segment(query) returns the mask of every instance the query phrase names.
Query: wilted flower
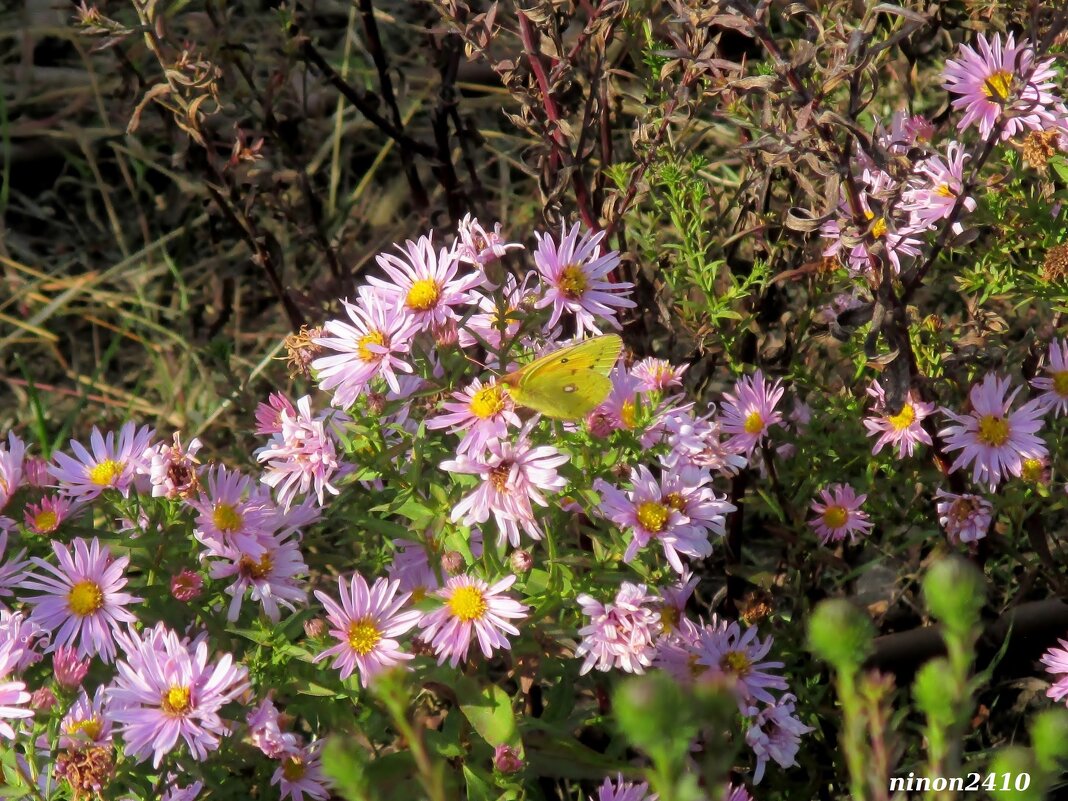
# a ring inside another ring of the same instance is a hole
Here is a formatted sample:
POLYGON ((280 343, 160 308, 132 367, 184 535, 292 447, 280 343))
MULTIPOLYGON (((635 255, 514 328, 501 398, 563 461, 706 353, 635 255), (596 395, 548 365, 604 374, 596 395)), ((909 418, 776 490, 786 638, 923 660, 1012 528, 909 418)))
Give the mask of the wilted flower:
POLYGON ((606 605, 586 594, 579 595, 576 599, 584 615, 590 619, 587 625, 578 630, 582 640, 575 652, 575 657, 585 659, 579 674, 584 675, 594 668, 604 672, 616 668, 628 673, 640 674, 651 665, 655 655, 654 642, 660 631, 660 615, 656 608, 657 598, 647 592, 646 585, 623 582, 613 601, 606 605))
POLYGON ((955 543, 961 542, 971 543, 985 537, 993 518, 993 506, 981 496, 968 494, 958 495, 938 490, 936 494, 939 521, 945 530, 949 541, 955 543))
POLYGON ((180 432, 174 432, 172 445, 161 444, 150 451, 150 476, 153 497, 186 498, 194 494, 199 487, 196 454, 202 446, 201 440, 194 438, 185 449, 180 442, 180 432))
POLYGON ((762 780, 767 762, 772 759, 783 768, 796 764, 796 755, 800 746, 800 737, 814 728, 803 724, 794 714, 794 703, 797 699, 791 694, 785 694, 776 704, 767 706, 758 712, 755 708, 751 708, 750 713, 755 716, 746 734, 746 742, 752 749, 758 761, 753 781, 756 785, 762 780))

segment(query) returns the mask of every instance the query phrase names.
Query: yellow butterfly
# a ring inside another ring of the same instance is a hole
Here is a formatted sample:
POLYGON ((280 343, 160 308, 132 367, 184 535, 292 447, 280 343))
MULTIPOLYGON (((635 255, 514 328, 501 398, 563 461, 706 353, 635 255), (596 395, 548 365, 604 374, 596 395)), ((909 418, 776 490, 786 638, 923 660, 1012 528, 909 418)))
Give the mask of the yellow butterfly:
POLYGON ((579 420, 603 403, 612 389, 612 383, 608 377, 622 350, 622 339, 617 335, 611 334, 585 340, 554 351, 513 372, 502 377, 501 381, 514 402, 556 419, 579 420))

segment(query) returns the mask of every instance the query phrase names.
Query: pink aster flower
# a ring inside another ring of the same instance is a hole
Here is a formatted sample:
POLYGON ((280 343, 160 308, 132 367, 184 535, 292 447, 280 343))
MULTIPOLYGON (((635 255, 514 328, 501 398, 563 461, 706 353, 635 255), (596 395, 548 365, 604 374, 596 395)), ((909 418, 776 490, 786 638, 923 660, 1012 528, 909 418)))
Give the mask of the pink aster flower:
MULTIPOLYGON (((30 563, 24 560, 26 553, 24 549, 14 554, 7 553, 8 537, 8 531, 0 530, 0 597, 13 595, 13 589, 23 580, 25 569, 30 563)), ((0 610, 5 609, 4 603, 0 602, 0 610)))
POLYGON ((654 641, 661 631, 660 614, 656 609, 658 598, 648 593, 646 585, 623 582, 612 603, 605 605, 589 595, 581 594, 576 599, 589 623, 577 632, 582 638, 574 657, 585 659, 579 674, 584 675, 594 669, 607 672, 615 667, 629 673, 641 674, 652 664, 655 653, 654 641))
POLYGON ((517 580, 515 575, 508 576, 491 585, 479 578, 466 575, 452 577, 435 595, 444 601, 443 605, 427 614, 419 622, 420 638, 431 645, 441 665, 448 659, 451 667, 456 667, 461 660, 466 660, 472 639, 476 637, 484 657, 489 658, 495 648, 510 649, 510 644, 504 634, 518 636, 520 631, 508 621, 527 618, 527 607, 503 593, 517 580))
MULTIPOLYGON (((747 458, 733 450, 735 439, 725 440, 721 422, 717 417, 714 405, 710 404, 708 413, 701 417, 696 417, 691 408, 682 408, 669 411, 661 415, 649 432, 658 431, 672 450, 661 460, 666 470, 674 470, 686 465, 690 465, 727 475, 734 475, 747 465, 747 458)), ((648 448, 656 444, 656 439, 642 437, 642 445, 648 448)))
POLYGON ((562 225, 560 243, 556 243, 551 234, 536 234, 537 247, 534 257, 537 268, 548 287, 543 298, 536 303, 537 308, 553 306, 547 327, 555 326, 565 311, 575 316, 577 336, 582 337, 585 331, 595 334, 601 333, 596 321, 602 320, 618 330, 622 327, 615 317, 620 308, 635 308, 635 302, 626 297, 634 285, 626 282, 613 283, 606 279, 619 264, 619 254, 614 251, 602 254, 600 244, 605 235, 604 231, 584 233, 580 238, 580 224, 576 223, 568 233, 562 225))
POLYGON ((725 393, 720 422, 723 432, 731 436, 726 445, 750 457, 755 448, 768 436, 771 426, 783 424, 783 415, 775 408, 785 392, 779 380, 769 386, 766 382, 762 372, 759 368, 751 375, 739 379, 731 393, 725 393))
POLYGON ((238 471, 231 471, 223 465, 216 465, 209 471, 206 485, 197 498, 188 503, 198 512, 194 536, 212 552, 220 555, 235 550, 259 556, 265 549, 261 541, 263 536, 274 529, 275 508, 267 489, 257 485, 254 480, 238 471))
POLYGON ((282 413, 288 413, 290 417, 295 417, 297 413, 296 408, 286 395, 279 392, 269 393, 267 403, 261 402, 257 405, 255 416, 257 424, 255 431, 256 435, 273 435, 282 431, 282 413))
POLYGON ((129 562, 128 556, 112 559, 109 549, 94 538, 90 543, 81 537, 72 541, 73 551, 55 540, 51 545, 60 566, 54 566, 42 559, 34 557, 31 561, 44 572, 29 574, 19 585, 20 589, 41 591, 46 594, 24 599, 33 609, 30 619, 53 634, 48 653, 63 645, 76 645, 81 656, 99 655, 105 663, 111 662, 115 653, 114 635, 122 624, 136 622, 136 617, 124 607, 142 600, 120 590, 128 583, 123 573, 129 562))
POLYGON ((91 454, 80 442, 71 439, 70 444, 77 459, 60 452, 54 454, 55 464, 49 466, 49 472, 57 479, 62 490, 80 500, 87 501, 95 498, 106 489, 112 488, 118 490, 124 497, 128 495, 137 474, 148 472, 148 463, 144 455, 149 448, 154 431, 147 426, 137 429, 134 423, 128 421, 120 430, 117 443, 115 432, 107 432, 106 437, 94 426, 90 439, 91 454))
MULTIPOLYGON (((921 252, 923 241, 920 237, 922 230, 911 225, 909 219, 897 219, 893 216, 878 216, 871 209, 866 193, 862 192, 860 197, 863 214, 870 225, 870 236, 876 240, 880 240, 883 246, 881 258, 888 260, 895 274, 901 273, 903 259, 913 258, 921 252)), ((843 231, 853 225, 853 218, 851 209, 843 197, 839 210, 841 215, 824 223, 819 233, 831 243, 821 252, 824 257, 839 257, 854 275, 862 275, 873 271, 877 258, 870 248, 870 242, 866 237, 856 244, 848 245, 842 237, 843 231)))
POLYGON ((699 583, 700 578, 694 575, 687 569, 682 574, 676 584, 671 585, 660 588, 660 603, 659 607, 660 621, 663 634, 669 636, 678 629, 685 618, 685 609, 695 589, 699 583))
POLYGON ((22 612, 10 612, 0 609, 0 645, 10 643, 15 658, 14 669, 19 674, 42 659, 39 649, 49 643, 49 632, 43 629, 33 621, 27 619, 22 612))
POLYGON ((396 246, 403 257, 387 253, 379 254, 375 259, 390 280, 369 276, 368 281, 380 294, 382 298, 409 319, 418 330, 430 330, 461 319, 453 307, 468 304, 470 290, 482 281, 481 273, 477 272, 458 277, 460 262, 456 248, 442 248, 436 255, 431 234, 422 236, 415 242, 408 240, 404 246, 396 246))
POLYGON ((1068 339, 1055 339, 1050 342, 1045 370, 1048 375, 1035 378, 1031 380, 1032 386, 1045 392, 1038 398, 1044 405, 1047 412, 1055 410, 1057 418, 1062 414, 1068 414, 1068 339))
POLYGON ((449 433, 463 435, 456 449, 458 454, 468 454, 476 458, 485 451, 490 440, 494 439, 503 440, 508 437, 509 427, 520 428, 521 422, 514 410, 514 405, 508 393, 493 378, 484 384, 477 377, 467 388, 452 395, 453 400, 442 403, 446 413, 426 419, 426 427, 433 430, 450 428, 449 433))
POLYGON ((296 753, 299 748, 299 741, 297 735, 289 732, 282 732, 279 722, 279 714, 278 710, 270 698, 265 698, 248 716, 247 721, 250 739, 255 746, 269 758, 278 759, 287 754, 296 753))
MULTIPOLYGON (((661 545, 666 559, 675 571, 682 574, 685 568, 679 554, 697 558, 708 556, 713 551, 708 537, 711 526, 702 521, 689 518, 675 505, 683 506, 685 502, 681 498, 673 504, 646 466, 639 466, 631 472, 631 490, 625 493, 599 479, 594 484, 594 489, 601 493, 600 513, 622 529, 631 531, 631 538, 623 557, 625 562, 633 561, 639 551, 655 540, 661 545)), ((714 526, 722 532, 722 521, 718 520, 714 526)))
POLYGON ((192 758, 203 762, 210 751, 215 751, 230 729, 217 712, 248 688, 247 668, 235 664, 231 654, 224 654, 217 662, 209 663, 209 646, 205 634, 190 643, 160 622, 155 627, 140 633, 132 629, 122 636, 124 659, 117 662, 117 674, 108 690, 108 712, 116 723, 121 724, 126 754, 140 763, 153 756, 153 767, 158 768, 164 756, 172 751, 180 738, 185 742, 192 758))
POLYGON ((360 573, 355 573, 348 583, 343 577, 338 579, 340 604, 324 593, 316 590, 315 597, 326 607, 328 620, 331 625, 330 634, 337 640, 337 644, 316 656, 315 663, 334 656, 333 668, 338 669, 343 680, 347 678, 357 670, 362 684, 365 688, 378 673, 412 659, 412 655, 402 651, 396 638, 413 628, 423 615, 419 610, 400 611, 411 596, 407 592, 397 597, 399 586, 397 581, 378 578, 370 588, 360 573))
POLYGON ((762 661, 769 653, 774 640, 770 635, 761 642, 756 626, 750 626, 743 633, 737 621, 724 625, 705 626, 694 648, 697 665, 707 668, 706 675, 726 677, 732 681, 732 686, 743 712, 750 706, 758 701, 774 704, 776 699, 767 690, 786 690, 787 680, 773 672, 784 667, 784 663, 779 661, 762 661))
POLYGON ((822 544, 842 541, 847 535, 852 543, 858 534, 865 535, 870 531, 872 524, 866 512, 860 509, 867 496, 863 494, 857 495, 854 489, 848 484, 835 484, 820 491, 820 500, 813 501, 810 507, 817 517, 809 521, 810 526, 815 530, 822 544))
MULTIPOLYGON (((918 229, 933 229, 939 221, 949 217, 964 187, 964 163, 970 156, 959 142, 948 143, 944 160, 940 155, 933 155, 918 163, 916 179, 902 195, 901 209, 912 214, 912 224, 918 229)), ((973 212, 977 205, 974 197, 966 197, 962 205, 964 212, 973 212)), ((958 222, 956 229, 962 228, 958 222)))
POLYGON ((723 801, 755 801, 749 793, 744 785, 737 785, 727 784, 723 791, 723 801))
POLYGON ((627 370, 622 355, 609 376, 612 386, 607 398, 587 416, 587 426, 592 436, 603 438, 618 430, 633 430, 638 425, 641 401, 638 395, 641 388, 641 381, 627 370))
POLYGON ((1034 49, 1026 38, 1017 45, 1011 33, 1003 44, 1000 34, 995 34, 990 41, 984 34, 978 37, 978 51, 967 45, 961 45, 958 59, 947 61, 943 76, 945 89, 958 97, 952 101, 953 108, 966 110, 957 127, 962 131, 975 123, 983 140, 988 139, 999 119, 1006 120, 999 138, 1006 140, 1025 130, 1042 130, 1050 127, 1059 116, 1059 98, 1054 94, 1058 77, 1053 67, 1053 57, 1037 61, 1034 49))
POLYGON ((195 781, 184 787, 177 786, 177 777, 170 775, 167 784, 169 788, 161 797, 160 801, 197 801, 204 786, 204 783, 200 781, 195 781))
POLYGON ((949 541, 955 544, 962 542, 970 544, 985 537, 993 518, 993 505, 980 496, 968 494, 958 495, 938 490, 935 497, 938 501, 936 508, 940 523, 945 530, 949 541))
MULTIPOLYGON (((458 236, 457 257, 460 261, 474 265, 483 266, 501 258, 511 249, 524 249, 523 244, 505 242, 500 222, 495 223, 492 231, 488 231, 469 213, 458 223, 458 236)), ((484 278, 483 285, 487 285, 484 278)))
POLYGON ((566 486, 566 480, 555 470, 570 458, 551 446, 531 447, 523 432, 515 443, 498 440, 487 441, 485 453, 475 457, 460 453, 456 459, 442 462, 441 469, 451 472, 479 475, 482 480, 478 487, 454 507, 451 519, 469 526, 486 522, 492 513, 498 527, 498 542, 508 541, 516 548, 520 543, 520 529, 533 539, 541 539, 542 533, 535 519, 532 503, 545 507, 549 506, 542 491, 557 491, 566 486))
POLYGON ((100 685, 91 699, 83 688, 61 722, 59 747, 63 749, 75 749, 95 745, 106 745, 112 743, 112 722, 105 712, 105 687, 100 685))
POLYGON ((490 360, 486 366, 493 367, 498 353, 504 345, 513 342, 517 337, 523 319, 539 297, 537 289, 538 273, 528 272, 520 283, 512 273, 506 274, 503 289, 491 297, 475 291, 471 292, 471 303, 477 310, 458 331, 458 343, 462 349, 482 344, 488 348, 490 360), (504 330, 502 336, 501 325, 502 321, 504 330))
POLYGON ((280 606, 294 611, 297 605, 306 603, 307 593, 298 577, 307 575, 308 568, 303 559, 297 539, 294 535, 282 536, 273 534, 261 537, 259 543, 262 549, 256 556, 233 549, 226 550, 211 562, 209 574, 212 579, 219 580, 233 578, 233 582, 224 590, 232 599, 227 612, 227 620, 232 623, 238 619, 246 591, 251 590, 251 599, 261 604, 268 619, 276 624, 281 618, 280 606))
POLYGON ((78 506, 67 498, 59 495, 44 496, 37 504, 28 504, 24 512, 24 523, 27 529, 36 534, 44 536, 50 535, 56 532, 62 523, 78 510, 78 506))
POLYGON ((590 801, 655 801, 659 797, 655 794, 648 794, 648 783, 644 782, 639 783, 625 782, 620 772, 614 784, 611 778, 606 778, 598 790, 596 797, 590 797, 590 801))
POLYGON ((15 740, 15 730, 9 721, 31 718, 34 713, 28 706, 31 700, 31 695, 23 682, 11 680, 17 658, 13 643, 9 642, 0 644, 0 738, 15 740))
POLYGON ((339 490, 329 482, 341 467, 337 452, 337 442, 333 430, 328 430, 327 425, 337 422, 331 419, 330 413, 316 416, 312 414, 309 395, 298 400, 295 415, 286 410, 281 411, 281 430, 273 435, 269 443, 255 452, 256 460, 268 466, 260 480, 276 490, 278 501, 288 510, 297 495, 312 492, 321 506, 324 502, 324 491, 338 496, 339 490))
POLYGON ((364 286, 355 304, 342 301, 351 323, 335 320, 327 321, 324 326, 325 336, 313 339, 314 344, 334 353, 317 358, 312 364, 320 390, 334 390, 332 405, 347 410, 377 377, 381 377, 394 392, 401 392, 397 372, 412 373, 412 367, 403 358, 409 353, 411 340, 416 330, 415 323, 389 300, 364 286))
POLYGON ((947 452, 961 451, 949 469, 953 471, 970 464, 973 468, 973 481, 986 480, 992 492, 1005 477, 1021 475, 1024 459, 1045 457, 1048 452, 1045 444, 1038 434, 1043 424, 1044 402, 1039 399, 1029 401, 1014 411, 1010 408, 1021 387, 1016 387, 1006 400, 1010 379, 999 379, 994 373, 987 373, 981 385, 974 385, 969 394, 972 409, 968 414, 958 415, 943 407, 942 412, 955 423, 938 432, 945 439, 947 452))
POLYGON ((767 762, 772 759, 783 769, 796 764, 796 755, 800 746, 800 739, 803 734, 813 731, 813 727, 804 725, 794 714, 796 697, 791 694, 785 694, 776 704, 767 706, 758 712, 754 707, 750 713, 755 715, 745 737, 747 743, 752 749, 757 760, 753 783, 758 784, 763 778, 767 762))
POLYGON ((682 386, 682 377, 689 365, 673 366, 666 360, 649 357, 638 362, 631 368, 631 375, 640 382, 639 391, 646 392, 663 392, 668 389, 682 386))
POLYGON ((202 446, 200 439, 194 438, 186 446, 182 446, 180 432, 174 432, 172 445, 162 443, 149 451, 150 462, 149 471, 153 497, 164 497, 169 499, 188 498, 199 489, 198 470, 199 461, 195 456, 202 446))
POLYGON ((9 432, 7 445, 0 444, 0 509, 4 508, 11 497, 19 488, 22 484, 24 479, 25 443, 13 433, 9 432))
POLYGON ((88 672, 90 658, 79 658, 77 650, 67 646, 60 646, 53 651, 52 657, 54 678, 62 688, 69 690, 80 687, 88 672))
POLYGON ((1045 666, 1046 671, 1056 677, 1056 678, 1046 692, 1047 696, 1056 702, 1062 701, 1068 694, 1068 640, 1058 639, 1059 647, 1052 647, 1045 652, 1041 659, 1041 663, 1045 666))
POLYGON ((279 785, 281 799, 291 798, 295 801, 302 801, 305 795, 309 798, 324 801, 331 796, 326 787, 326 778, 321 769, 320 741, 315 741, 284 756, 281 765, 275 770, 270 783, 279 785))
POLYGON ((921 401, 909 390, 904 405, 896 415, 887 414, 885 392, 878 381, 873 381, 866 393, 876 400, 871 415, 862 421, 868 432, 868 436, 878 436, 872 451, 873 455, 879 453, 884 446, 889 445, 896 447, 898 451, 898 458, 912 457, 916 444, 933 445, 930 436, 923 428, 922 421, 934 412, 935 404, 921 401))

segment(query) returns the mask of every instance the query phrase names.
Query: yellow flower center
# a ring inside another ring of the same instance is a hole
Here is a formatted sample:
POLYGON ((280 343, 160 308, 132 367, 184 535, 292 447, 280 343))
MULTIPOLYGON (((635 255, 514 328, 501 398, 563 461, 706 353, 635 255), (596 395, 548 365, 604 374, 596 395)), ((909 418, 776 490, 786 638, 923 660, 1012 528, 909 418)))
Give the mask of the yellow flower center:
POLYGON ((407 294, 406 305, 416 311, 427 311, 433 309, 437 304, 441 295, 441 289, 437 282, 432 279, 422 279, 413 283, 407 294))
POLYGON ((747 434, 759 434, 764 428, 764 421, 760 413, 754 410, 747 415, 744 425, 744 429, 747 434))
POLYGON ((454 616, 465 622, 481 619, 488 609, 488 605, 481 591, 475 586, 463 586, 456 589, 452 594, 447 603, 450 610, 454 616))
POLYGON ((1009 437, 1009 426, 1007 421, 1003 418, 991 415, 985 415, 979 419, 977 435, 980 441, 988 446, 999 447, 1004 445, 1009 437))
POLYGON ((849 517, 848 512, 844 507, 836 505, 828 507, 823 514, 823 521, 826 526, 831 529, 838 529, 844 527, 849 517))
POLYGON ((670 508, 680 512, 684 511, 686 504, 684 497, 680 492, 672 492, 662 498, 663 502, 670 508))
POLYGON ((660 533, 663 529, 670 515, 670 511, 668 507, 660 503, 652 501, 645 501, 638 506, 637 513, 637 518, 640 524, 647 530, 653 533, 660 533))
POLYGON ((88 580, 83 580, 73 585, 68 594, 68 608, 74 614, 80 617, 85 617, 94 613, 104 605, 103 593, 101 587, 95 582, 88 580))
POLYGON ((1052 380, 1053 388, 1056 394, 1063 397, 1068 397, 1068 371, 1061 371, 1053 374, 1052 380))
POLYGON ((671 633, 676 627, 679 620, 679 612, 674 606, 663 606, 660 611, 660 620, 664 633, 671 633))
POLYGON ((238 564, 238 568, 241 575, 256 580, 261 580, 268 576, 273 568, 272 552, 266 551, 258 561, 254 560, 246 555, 242 555, 238 564))
POLYGON ((475 392, 469 404, 469 408, 472 414, 481 419, 489 419, 501 412, 505 406, 504 395, 500 386, 486 386, 475 392))
POLYGON ((91 482, 96 485, 105 487, 113 485, 122 472, 124 467, 123 463, 107 459, 92 467, 87 474, 91 482))
POLYGON ((580 265, 569 265, 561 273, 558 283, 558 287, 561 293, 569 299, 576 300, 582 297, 588 288, 588 280, 580 265))
POLYGON ((382 635, 371 617, 364 617, 354 621, 349 625, 347 633, 349 646, 360 655, 365 655, 372 651, 381 639, 382 635))
POLYGON ((888 228, 885 218, 879 217, 874 223, 871 229, 871 233, 874 238, 881 238, 886 236, 888 228))
POLYGON ((42 510, 33 517, 33 527, 36 532, 44 534, 53 532, 58 526, 59 519, 57 514, 51 510, 42 510))
POLYGON ((496 491, 503 494, 509 494, 508 480, 510 475, 512 462, 505 462, 491 469, 489 477, 491 483, 496 491))
POLYGON ((72 721, 67 728, 67 734, 71 736, 76 736, 83 733, 88 739, 95 741, 99 736, 102 730, 102 723, 100 719, 94 717, 84 720, 72 721))
POLYGON ((725 654, 721 659, 719 665, 724 672, 741 676, 749 672, 752 663, 744 652, 736 651, 732 651, 725 654))
POLYGON ((382 359, 382 354, 369 350, 368 345, 385 346, 386 342, 385 335, 381 332, 376 330, 368 333, 359 339, 358 343, 358 354, 360 359, 365 362, 374 362, 382 359))
POLYGON ((215 505, 213 513, 213 523, 218 530, 223 533, 232 533, 240 530, 243 526, 243 518, 232 504, 219 503, 215 505))
POLYGON ((956 194, 951 188, 948 184, 942 184, 936 188, 936 194, 940 195, 947 198, 952 198, 956 196, 956 194))
POLYGON ((900 431, 909 428, 915 420, 914 408, 911 404, 905 403, 898 414, 887 417, 888 421, 895 430, 900 431))
POLYGON ((624 402, 620 412, 620 420, 623 426, 628 429, 633 429, 636 424, 637 411, 635 401, 632 399, 624 402))
POLYGON ((1003 70, 1001 70, 989 76, 984 82, 982 88, 983 93, 989 98, 998 102, 1003 102, 1008 99, 1013 79, 1013 73, 1003 70))
POLYGON ((298 781, 304 777, 306 773, 306 767, 304 762, 300 757, 294 756, 290 756, 285 759, 282 768, 282 773, 284 778, 289 782, 294 782, 298 781))
POLYGON ((170 687, 163 695, 161 701, 162 709, 168 714, 174 716, 182 716, 190 709, 191 703, 191 693, 189 688, 175 685, 170 687))
POLYGON ((1022 466, 1022 476, 1025 481, 1036 483, 1041 482, 1044 477, 1045 465, 1041 459, 1034 458, 1024 459, 1022 466))

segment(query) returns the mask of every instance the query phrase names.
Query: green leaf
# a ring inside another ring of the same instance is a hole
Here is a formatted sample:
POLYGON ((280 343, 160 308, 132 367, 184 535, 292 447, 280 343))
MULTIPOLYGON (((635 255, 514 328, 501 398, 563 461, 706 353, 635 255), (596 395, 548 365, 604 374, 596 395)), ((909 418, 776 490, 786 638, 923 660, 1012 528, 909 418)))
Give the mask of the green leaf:
POLYGON ((461 710, 473 727, 489 745, 494 747, 504 744, 518 747, 520 743, 516 722, 509 696, 500 688, 495 685, 481 687, 472 679, 465 677, 456 684, 455 690, 461 710))
POLYGON ((494 801, 494 796, 489 784, 475 773, 466 765, 463 765, 463 772, 467 787, 467 795, 468 801, 494 801))
POLYGON ((368 780, 366 755, 358 748, 340 736, 330 737, 323 749, 321 763, 324 774, 332 780, 336 792, 348 801, 367 801, 370 797, 370 785, 368 780))

